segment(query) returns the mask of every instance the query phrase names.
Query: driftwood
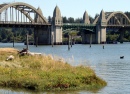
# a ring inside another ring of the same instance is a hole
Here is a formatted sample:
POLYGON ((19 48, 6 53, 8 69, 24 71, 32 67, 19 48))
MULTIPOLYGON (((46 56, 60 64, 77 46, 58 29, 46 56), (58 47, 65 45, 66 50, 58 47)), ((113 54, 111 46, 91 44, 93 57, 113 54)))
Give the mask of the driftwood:
POLYGON ((6 61, 13 60, 15 58, 13 57, 15 56, 11 55, 7 57, 6 61))
POLYGON ((32 56, 37 55, 43 55, 40 53, 31 52, 27 49, 23 48, 24 49, 20 51, 17 53, 21 56, 28 55, 32 56))
POLYGON ((22 49, 24 50, 18 51, 18 54, 21 56, 23 56, 28 54, 28 49, 24 48, 22 49))
POLYGON ((32 56, 39 55, 43 55, 41 53, 29 52, 28 51, 28 55, 32 56))
POLYGON ((28 50, 29 49, 23 48, 23 50, 19 51, 19 55, 20 54, 24 52, 25 53, 26 52, 27 54, 28 50))

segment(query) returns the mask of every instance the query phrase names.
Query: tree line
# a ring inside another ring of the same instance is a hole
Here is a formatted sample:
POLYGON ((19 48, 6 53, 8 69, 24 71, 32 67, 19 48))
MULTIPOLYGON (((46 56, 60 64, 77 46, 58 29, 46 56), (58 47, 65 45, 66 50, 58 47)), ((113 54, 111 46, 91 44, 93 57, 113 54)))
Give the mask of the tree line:
MULTIPOLYGON (((63 19, 63 23, 83 23, 83 18, 81 17, 82 18, 78 18, 74 19, 73 17, 68 17, 68 18, 65 16, 63 16, 62 19, 63 19)), ((100 15, 98 14, 96 14, 95 17, 93 17, 89 15, 90 24, 91 23, 93 23, 95 19, 100 15)), ((130 12, 126 11, 126 12, 123 13, 126 14, 130 20, 130 12)), ((48 16, 48 22, 51 23, 52 21, 52 17, 50 16, 48 16)))
POLYGON ((30 36, 32 40, 33 38, 33 29, 31 28, 25 28, 27 29, 23 28, 0 28, 0 42, 14 42, 12 41, 18 42, 22 42, 26 41, 26 34, 28 33, 30 36))
MULTIPOLYGON (((78 18, 68 17, 68 18, 65 16, 63 16, 62 19, 63 19, 63 23, 83 23, 83 18, 78 18)), ((90 16, 89 17, 90 23, 94 23, 92 22, 97 18, 95 17, 99 16, 99 14, 96 14, 94 18, 90 16)), ((51 23, 52 21, 52 17, 50 16, 48 16, 48 22, 51 23)))

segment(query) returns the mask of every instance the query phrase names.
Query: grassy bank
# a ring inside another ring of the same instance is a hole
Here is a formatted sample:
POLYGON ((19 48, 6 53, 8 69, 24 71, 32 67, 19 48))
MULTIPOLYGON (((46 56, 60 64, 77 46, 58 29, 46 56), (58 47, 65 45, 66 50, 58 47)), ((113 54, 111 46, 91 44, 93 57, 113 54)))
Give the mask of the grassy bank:
POLYGON ((52 58, 53 57, 48 55, 36 56, 25 56, 19 57, 16 49, 6 48, 0 48, 0 86, 7 87, 20 88, 24 88, 32 90, 40 91, 51 90, 65 90, 84 89, 89 89, 87 90, 94 89, 99 89, 105 86, 106 86, 107 83, 103 80, 101 78, 97 77, 95 73, 90 67, 82 66, 77 66, 75 67, 68 64, 61 60, 56 60, 52 58), (6 57, 9 55, 14 55, 14 60, 8 61, 6 61, 6 57))

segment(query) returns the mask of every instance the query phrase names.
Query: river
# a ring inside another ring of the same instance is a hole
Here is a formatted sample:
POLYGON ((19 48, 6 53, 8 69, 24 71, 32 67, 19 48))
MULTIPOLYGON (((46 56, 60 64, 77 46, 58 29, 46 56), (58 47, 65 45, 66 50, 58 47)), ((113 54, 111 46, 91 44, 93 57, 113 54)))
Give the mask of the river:
MULTIPOLYGON (((37 52, 45 54, 51 54, 55 57, 62 57, 69 63, 74 66, 81 65, 86 65, 92 67, 95 71, 97 75, 106 81, 108 85, 100 90, 95 92, 85 91, 84 90, 78 91, 68 92, 70 91, 60 92, 43 92, 39 94, 130 94, 130 43, 125 43, 121 44, 119 43, 117 44, 104 44, 104 50, 102 44, 93 44, 90 49, 89 45, 85 45, 79 44, 73 45, 73 46, 69 51, 67 45, 58 45, 53 47, 49 45, 40 46, 36 47, 33 45, 29 45, 29 50, 32 52, 37 52), (124 56, 124 58, 120 60, 120 56, 124 56)), ((0 94, 36 94, 36 92, 23 91, 19 90, 4 89, 0 88, 0 94)), ((20 50, 26 47, 23 43, 15 43, 15 47, 13 48, 16 48, 20 50)), ((5 47, 11 47, 14 45, 11 43, 0 43, 0 48, 5 47)))

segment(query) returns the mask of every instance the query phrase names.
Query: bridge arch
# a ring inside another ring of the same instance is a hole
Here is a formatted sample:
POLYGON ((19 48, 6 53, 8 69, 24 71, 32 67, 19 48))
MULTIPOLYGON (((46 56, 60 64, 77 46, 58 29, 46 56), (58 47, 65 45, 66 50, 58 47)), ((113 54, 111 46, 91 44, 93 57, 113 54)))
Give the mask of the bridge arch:
POLYGON ((15 9, 21 12, 32 22, 34 22, 34 20, 30 17, 32 16, 27 15, 29 14, 24 11, 20 11, 23 9, 19 9, 17 8, 15 9))
POLYGON ((130 24, 130 20, 127 16, 127 15, 122 12, 118 11, 120 12, 114 12, 110 14, 106 20, 106 22, 107 24, 109 20, 113 17, 115 17, 116 21, 117 19, 118 21, 118 24, 122 24, 119 22, 119 19, 114 15, 119 14, 120 14, 126 18, 124 19, 128 19, 127 20, 130 24))
POLYGON ((99 16, 96 16, 98 17, 94 20, 93 24, 96 24, 99 18, 99 16))
POLYGON ((29 20, 34 21, 28 14, 24 9, 20 9, 19 6, 26 6, 24 7, 28 8, 32 10, 31 12, 33 12, 39 15, 39 16, 42 20, 44 24, 47 24, 48 23, 44 17, 37 9, 30 5, 26 3, 20 2, 14 2, 16 3, 5 4, 1 4, 3 5, 0 9, 0 13, 1 13, 5 10, 11 7, 12 7, 23 13, 26 17, 28 17, 29 20))

